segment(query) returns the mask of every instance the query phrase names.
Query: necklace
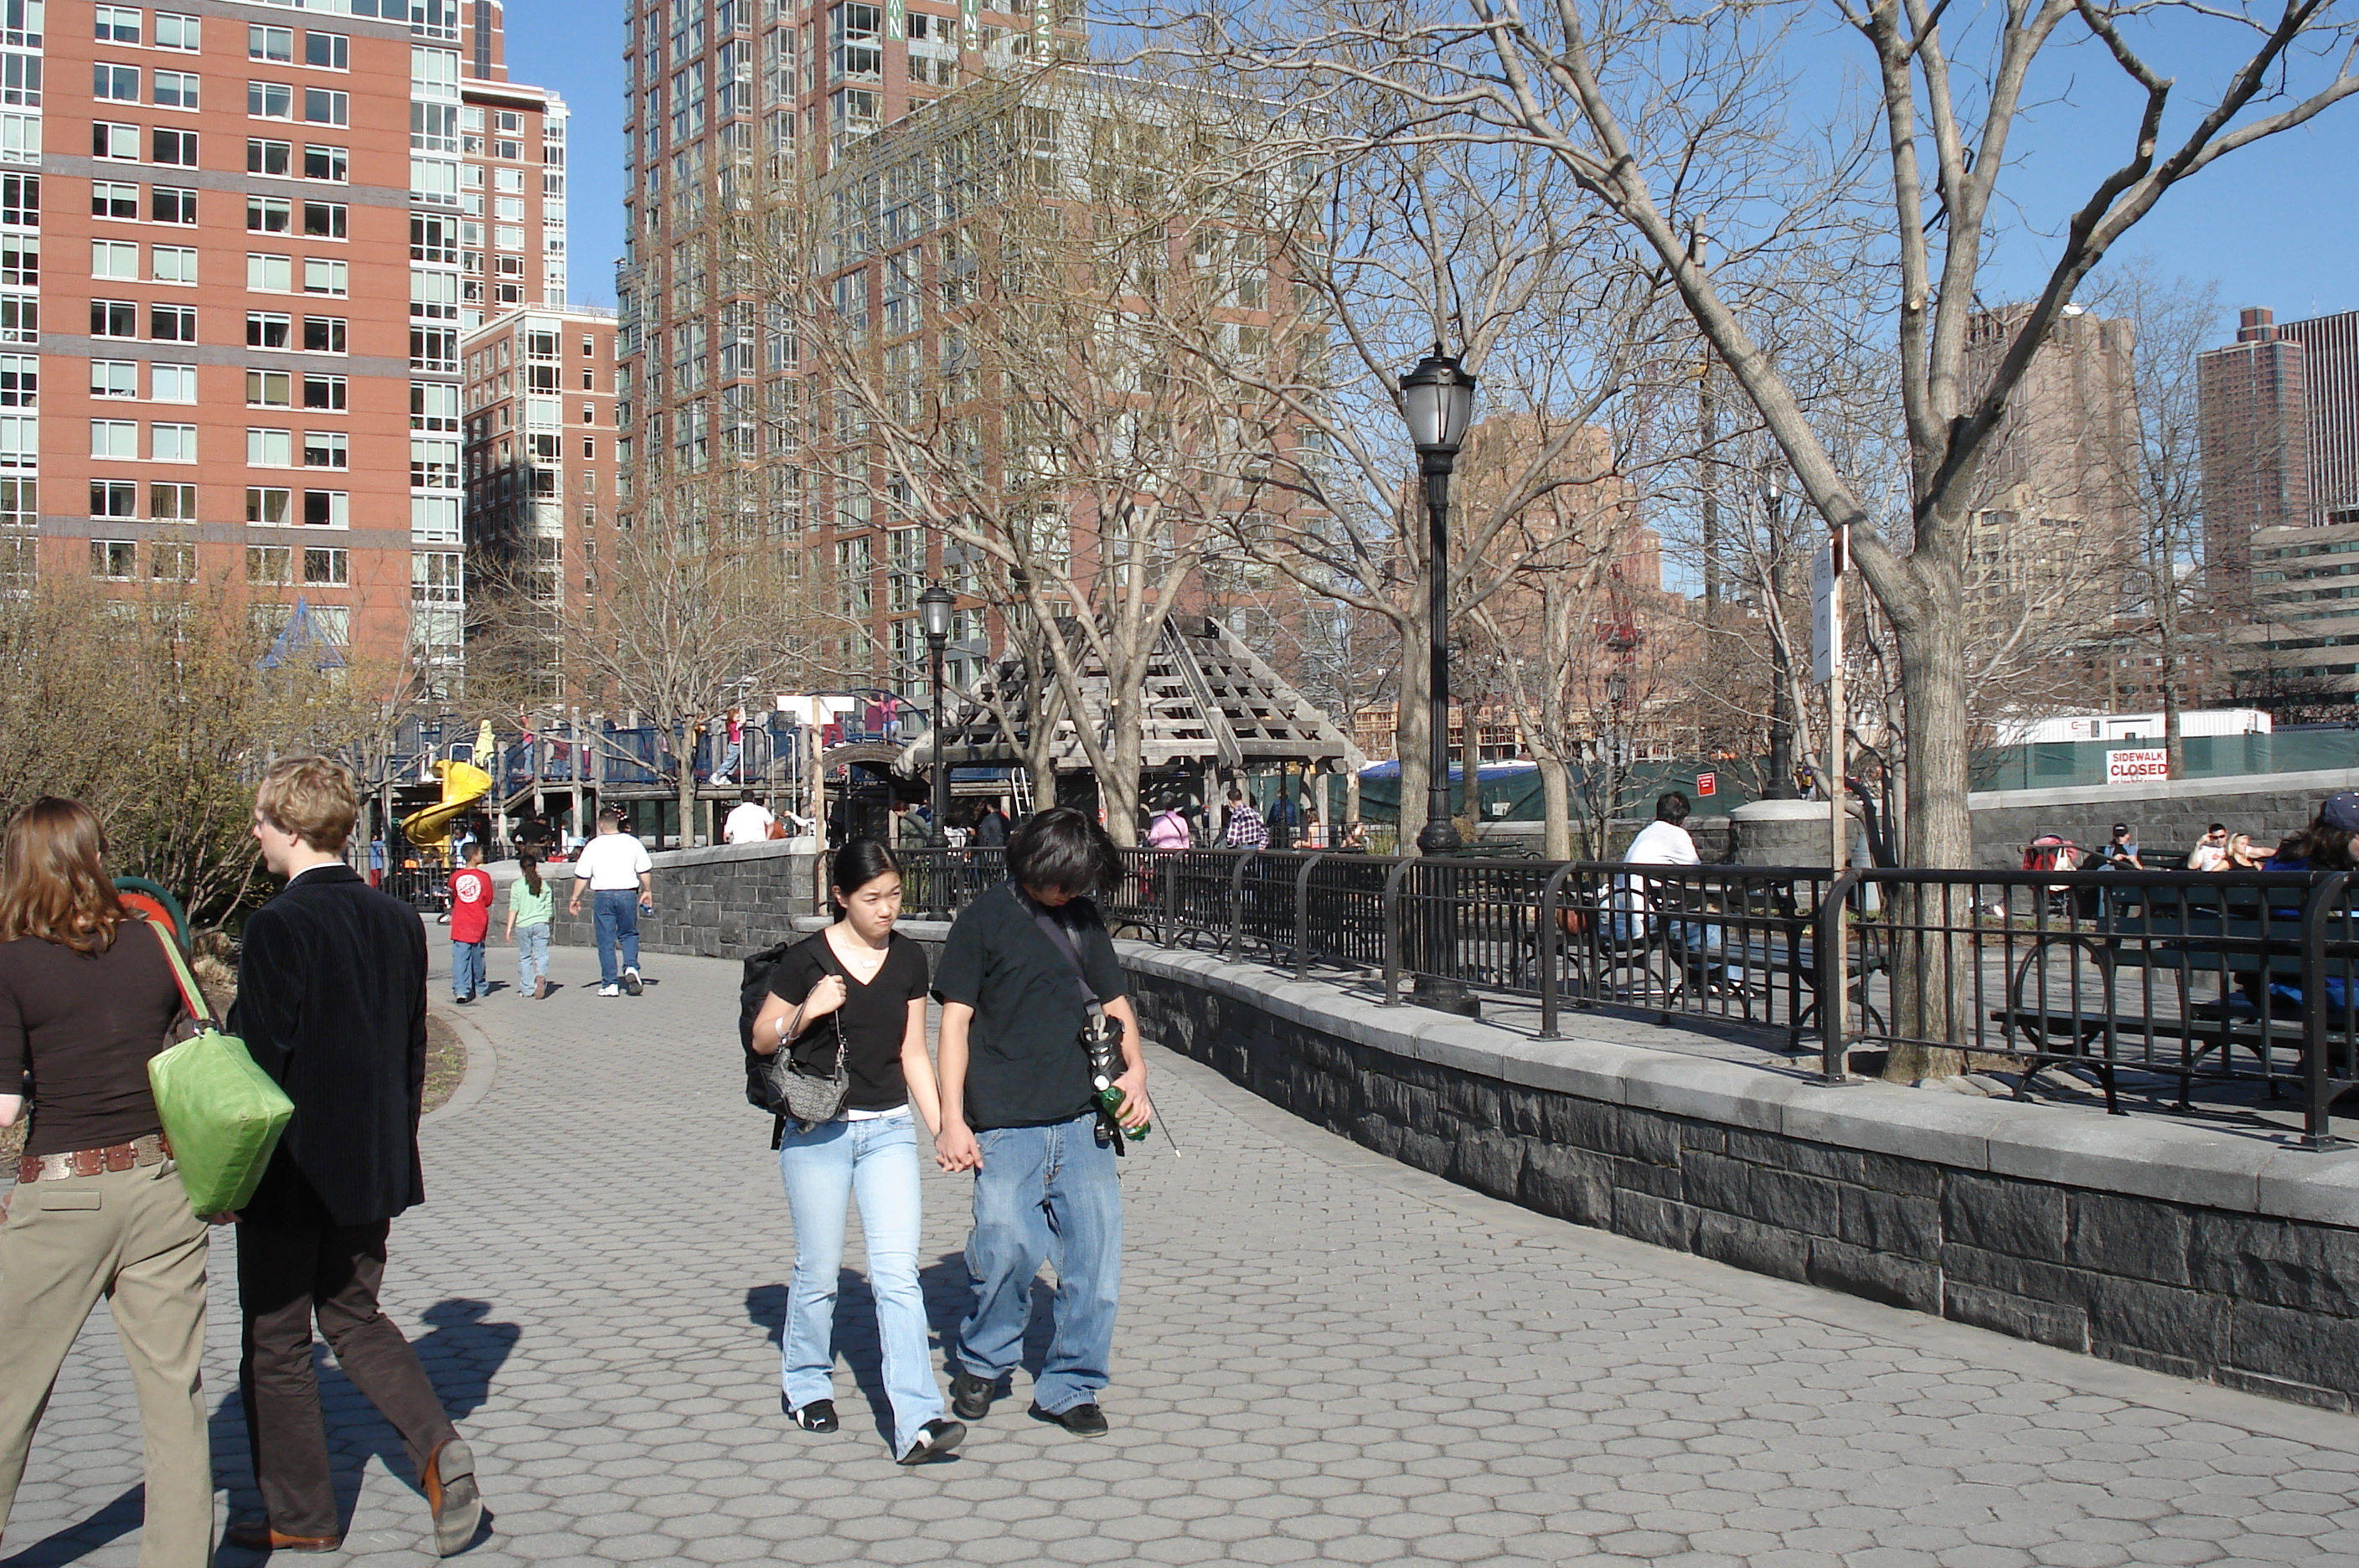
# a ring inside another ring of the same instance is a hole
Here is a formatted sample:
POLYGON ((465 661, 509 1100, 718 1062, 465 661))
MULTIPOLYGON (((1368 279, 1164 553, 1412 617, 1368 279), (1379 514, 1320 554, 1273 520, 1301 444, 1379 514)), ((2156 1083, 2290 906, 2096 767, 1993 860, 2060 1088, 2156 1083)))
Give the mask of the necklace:
POLYGON ((870 982, 881 969, 889 953, 889 947, 884 950, 873 949, 864 942, 856 942, 852 953, 847 953, 842 945, 835 943, 832 934, 824 939, 840 962, 864 984, 870 982))

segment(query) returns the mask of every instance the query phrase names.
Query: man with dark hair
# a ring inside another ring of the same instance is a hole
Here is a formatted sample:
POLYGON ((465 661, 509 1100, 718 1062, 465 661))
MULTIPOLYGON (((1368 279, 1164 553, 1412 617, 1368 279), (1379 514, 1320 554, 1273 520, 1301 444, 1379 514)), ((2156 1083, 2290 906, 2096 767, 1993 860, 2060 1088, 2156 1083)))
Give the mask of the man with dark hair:
POLYGON ((1031 1415, 1092 1438, 1108 1431, 1096 1398, 1108 1380, 1118 1293, 1122 1220, 1115 1138, 1100 1116, 1083 1034, 1093 1005, 1122 1029, 1121 1124, 1142 1128, 1152 1116, 1136 1022, 1111 939, 1092 900, 1119 874, 1119 857, 1099 824, 1076 808, 1055 807, 1028 819, 1008 846, 1010 880, 966 906, 951 929, 934 980, 942 1008, 939 1056, 942 1111, 937 1154, 943 1169, 974 1171, 973 1225, 966 1254, 976 1299, 959 1333, 959 1369, 951 1380, 952 1409, 963 1421, 983 1420, 1022 1353, 1033 1280, 1046 1258, 1057 1258, 1052 1343, 1035 1387, 1031 1415))
POLYGON ((358 805, 350 774, 321 758, 296 758, 273 768, 259 786, 253 832, 269 870, 287 878, 286 888, 246 920, 232 1028, 295 1105, 295 1114, 238 1225, 237 1287, 245 1322, 240 1388, 264 1518, 232 1526, 229 1542, 250 1551, 332 1552, 340 1544, 339 1516, 313 1360, 314 1318, 344 1374, 399 1433, 432 1512, 438 1552, 451 1556, 471 1543, 482 1514, 472 1454, 449 1419, 410 1345, 378 1308, 391 1218, 424 1201, 417 1133, 425 1069, 426 942, 416 911, 367 886, 341 858, 358 805))

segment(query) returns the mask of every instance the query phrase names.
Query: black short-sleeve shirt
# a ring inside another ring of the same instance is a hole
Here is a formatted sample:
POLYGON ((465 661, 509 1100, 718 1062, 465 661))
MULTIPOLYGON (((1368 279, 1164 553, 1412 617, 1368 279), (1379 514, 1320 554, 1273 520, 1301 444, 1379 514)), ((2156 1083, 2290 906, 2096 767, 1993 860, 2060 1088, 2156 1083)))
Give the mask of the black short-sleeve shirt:
POLYGON ((136 918, 122 921, 110 946, 92 955, 32 936, 0 943, 0 1094, 16 1094, 29 1073, 35 1107, 25 1151, 35 1156, 103 1148, 161 1131, 146 1070, 182 1009, 181 995, 155 931, 136 918))
MULTIPOLYGON (((847 973, 847 1000, 842 1007, 810 1023, 788 1047, 799 1067, 824 1073, 832 1071, 837 1046, 837 1021, 841 1018, 850 1084, 845 1107, 864 1111, 890 1111, 908 1105, 908 1096, 901 1062, 908 1023, 908 1003, 928 995, 928 964, 922 946, 897 931, 890 936, 886 959, 874 980, 864 985, 847 973)), ((800 1004, 827 968, 821 958, 827 934, 821 932, 789 949, 772 972, 771 993, 792 1004, 800 1004)))
MULTIPOLYGON (((1042 1125, 1071 1119, 1091 1110, 1094 1102, 1086 1053, 1078 1037, 1088 1018, 1071 964, 1033 919, 1031 905, 1005 883, 973 901, 959 914, 949 934, 934 980, 937 998, 974 1007, 964 1094, 965 1117, 972 1128, 1042 1125)), ((1124 996, 1127 985, 1109 934, 1092 903, 1077 898, 1057 912, 1074 942, 1100 1003, 1124 996)))

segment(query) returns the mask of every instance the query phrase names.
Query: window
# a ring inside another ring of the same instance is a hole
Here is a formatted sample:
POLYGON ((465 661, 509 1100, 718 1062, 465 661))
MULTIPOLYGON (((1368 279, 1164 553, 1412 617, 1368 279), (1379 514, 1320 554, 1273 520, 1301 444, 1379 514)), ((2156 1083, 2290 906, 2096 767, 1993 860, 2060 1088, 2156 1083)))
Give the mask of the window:
POLYGON ((139 68, 96 62, 93 66, 93 95, 97 100, 135 103, 140 102, 140 73, 139 68))
POLYGON ((318 32, 307 32, 305 42, 305 63, 310 66, 341 71, 349 70, 349 38, 344 35, 318 32))
POLYGON ((288 345, 291 324, 290 316, 280 313, 248 311, 246 318, 246 340, 248 346, 270 349, 284 349, 288 345))
POLYGON ((348 264, 342 261, 307 258, 304 263, 303 292, 342 297, 348 293, 348 264))
POLYGON ((90 516, 93 517, 128 518, 136 516, 137 484, 132 481, 93 480, 89 485, 90 516))
POLYGON ((596 454, 595 448, 595 441, 593 438, 584 437, 582 441, 582 455, 584 460, 593 460, 596 454))
POLYGON ((194 110, 199 107, 199 78, 195 73, 172 71, 158 70, 154 72, 153 102, 158 106, 194 110))
POLYGON ((247 288, 254 291, 291 292, 293 289, 290 256, 250 254, 247 257, 247 288))
POLYGON ((193 424, 157 422, 150 425, 150 455, 154 461, 194 463, 197 460, 196 428, 193 424))
POLYGON ((0 224, 32 226, 38 223, 40 186, 38 174, 0 174, 0 224))
POLYGON ((155 48, 196 52, 201 48, 201 24, 200 18, 194 16, 158 11, 155 16, 155 48))
MULTIPOLYGON (((139 247, 136 243, 100 241, 92 241, 92 274, 93 279, 136 280, 139 278, 138 255, 139 247)), ((21 278, 15 281, 30 282, 21 278)))
POLYGON ((342 411, 347 408, 348 379, 345 376, 307 372, 303 377, 303 407, 310 409, 342 411))
POLYGON ((828 14, 832 81, 881 81, 883 52, 878 41, 882 32, 883 8, 876 5, 857 3, 834 5, 828 14))
POLYGON ((138 457, 137 443, 138 426, 136 420, 93 419, 90 421, 91 456, 95 459, 112 459, 131 460, 138 457))
POLYGON ((273 526, 285 525, 288 519, 291 492, 286 489, 264 487, 248 487, 245 492, 245 519, 247 523, 273 526))
POLYGON ((247 406, 285 408, 291 406, 292 380, 289 372, 250 369, 245 372, 246 390, 247 406))
POLYGON ((0 235, 0 286, 36 288, 39 281, 39 240, 38 235, 7 234, 0 235))
POLYGON ((249 116, 268 119, 291 119, 293 112, 292 87, 284 83, 249 82, 249 116))
POLYGON ((136 338, 137 334, 137 304, 130 301, 93 299, 90 306, 91 335, 94 337, 136 338))
POLYGON ((254 25, 249 25, 249 59, 277 63, 291 63, 293 57, 293 32, 289 28, 254 25))
POLYGON ((247 433, 247 464, 254 466, 287 467, 292 465, 291 432, 285 430, 248 428, 247 433))
POLYGON ((136 398, 139 396, 137 361, 89 360, 91 397, 97 397, 136 398))
POLYGON ((197 251, 194 247, 155 245, 150 248, 151 278, 154 282, 192 284, 197 282, 197 251))
POLYGON ((303 465, 310 468, 344 469, 348 468, 347 436, 342 432, 306 431, 304 437, 303 465))
POLYGON ((304 119, 307 123, 339 125, 349 125, 349 94, 345 92, 307 87, 304 92, 304 119))
POLYGON ((346 238, 348 207, 343 203, 338 202, 307 201, 303 204, 303 233, 307 237, 338 239, 346 238))
POLYGON ((197 520, 196 503, 196 486, 192 484, 170 483, 152 483, 149 486, 149 517, 158 522, 193 522, 197 520))
POLYGON ((290 170, 291 144, 284 141, 251 138, 246 141, 248 172, 276 177, 287 177, 290 170))
POLYGON ((349 526, 348 506, 349 497, 346 492, 306 490, 303 494, 302 521, 305 526, 343 528, 349 526))
POLYGON ((38 356, 32 354, 0 354, 0 408, 31 408, 38 406, 38 356))
POLYGON ((152 220, 158 223, 194 224, 197 221, 197 191, 192 189, 157 186, 152 188, 150 208, 152 220))
POLYGON ((281 585, 289 582, 290 563, 290 546, 249 545, 246 549, 246 581, 252 585, 281 585))
POLYGON ((92 539, 91 544, 91 569, 92 577, 109 580, 130 580, 136 576, 136 545, 130 540, 92 539))
POLYGON ((152 162, 175 167, 194 168, 199 164, 197 132, 158 127, 151 134, 152 162))
POLYGON ((94 38, 98 41, 136 45, 140 43, 142 13, 138 9, 100 5, 95 9, 94 38))
POLYGON ((156 581, 186 583, 193 581, 196 574, 196 550, 193 545, 183 542, 150 542, 148 549, 150 562, 150 578, 156 581))
POLYGON ((307 145, 304 149, 304 179, 342 183, 348 181, 349 153, 345 147, 329 146, 307 145))
POLYGON ((246 199, 246 223, 249 233, 283 234, 288 232, 291 224, 291 203, 288 199, 249 194, 246 199))
POLYGON ((302 347, 305 351, 342 354, 346 352, 347 320, 341 318, 306 316, 303 320, 302 347))
POLYGON ((140 157, 140 127, 136 125, 98 121, 92 124, 92 156, 96 158, 136 162, 140 157))
MULTIPOLYGON (((0 103, 12 106, 38 107, 42 102, 42 80, 43 61, 40 56, 10 52, 0 56, 0 103)), ((34 123, 27 116, 14 116, 19 125, 19 136, 32 128, 34 123)))
POLYGON ((503 169, 495 171, 495 188, 500 192, 520 194, 524 190, 524 170, 503 169))
POLYGON ((308 547, 304 550, 303 582, 308 585, 345 586, 349 580, 349 551, 343 549, 308 547))
POLYGON ((92 184, 91 210, 93 216, 104 218, 136 219, 138 215, 138 186, 135 184, 94 180, 92 184))
POLYGON ((151 366, 151 397, 154 401, 193 404, 197 401, 196 366, 158 364, 151 366))
MULTIPOLYGON (((38 300, 32 296, 0 295, 0 343, 38 345, 38 300)), ((5 491, 5 482, 0 482, 0 491, 5 491)))
POLYGON ((192 307, 157 304, 150 307, 150 336, 157 341, 167 342, 193 343, 197 337, 196 310, 192 307))
POLYGON ((596 421, 596 410, 593 405, 582 405, 581 409, 581 418, 579 422, 585 425, 594 425, 596 421))

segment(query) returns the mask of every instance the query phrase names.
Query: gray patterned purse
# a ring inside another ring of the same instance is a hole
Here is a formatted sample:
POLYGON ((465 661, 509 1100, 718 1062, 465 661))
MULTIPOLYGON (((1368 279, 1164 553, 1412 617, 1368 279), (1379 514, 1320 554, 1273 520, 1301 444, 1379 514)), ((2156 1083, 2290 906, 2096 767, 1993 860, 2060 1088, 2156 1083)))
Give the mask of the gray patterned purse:
MULTIPOLYGON (((832 1071, 824 1075, 806 1071, 795 1062, 791 1045, 782 1045, 769 1060, 768 1072, 773 1100, 778 1113, 797 1122, 804 1131, 838 1117, 844 1108, 850 1086, 846 1060, 848 1044, 842 1027, 842 1006, 830 1015, 835 1026, 836 1046, 832 1071)), ((830 950, 823 931, 817 937, 818 952, 823 973, 843 977, 847 992, 844 1006, 850 1005, 850 980, 830 950)))

